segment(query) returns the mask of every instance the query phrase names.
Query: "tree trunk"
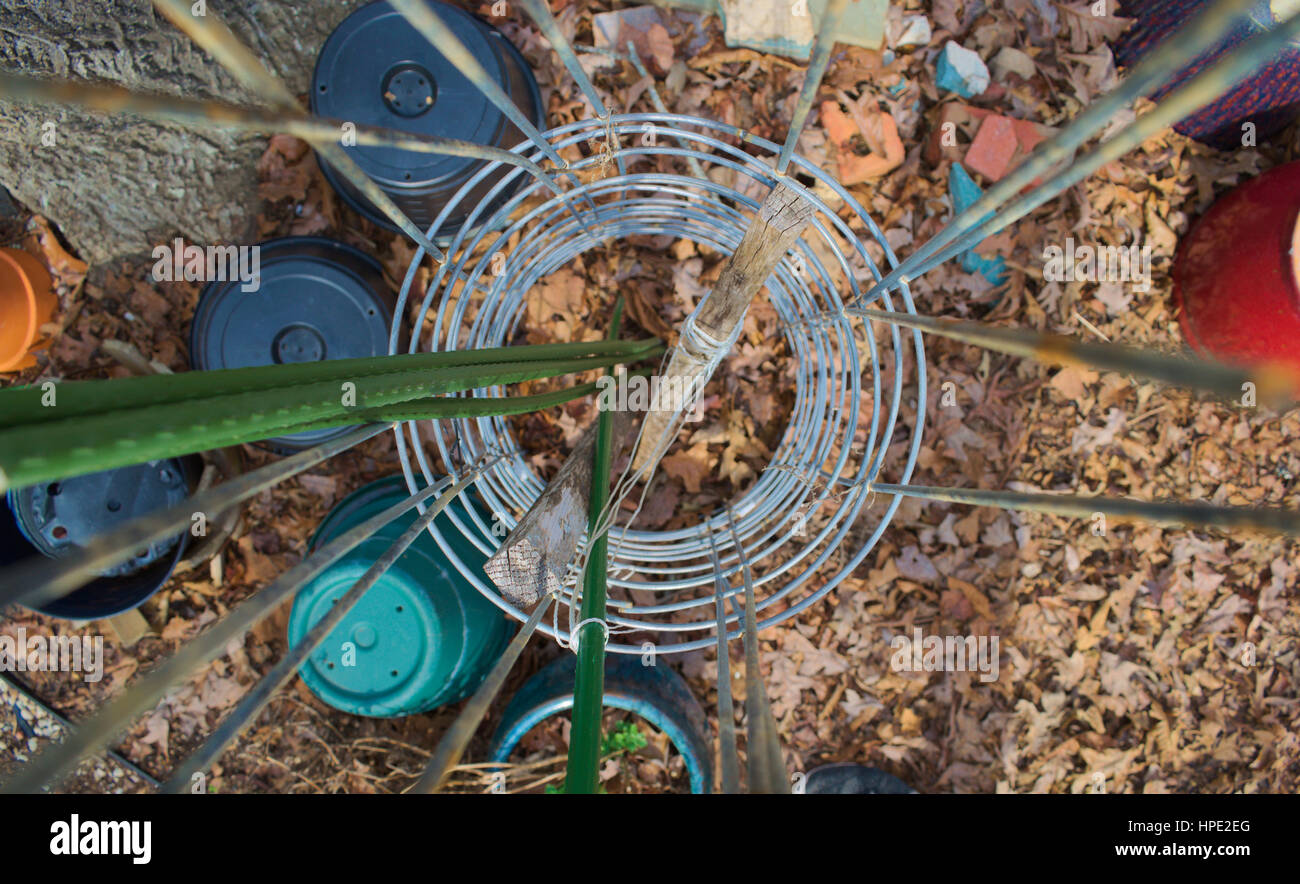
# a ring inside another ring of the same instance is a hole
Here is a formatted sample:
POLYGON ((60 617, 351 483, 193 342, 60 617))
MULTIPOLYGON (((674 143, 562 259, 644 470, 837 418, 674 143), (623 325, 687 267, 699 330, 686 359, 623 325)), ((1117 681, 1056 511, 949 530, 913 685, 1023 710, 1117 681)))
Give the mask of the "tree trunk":
MULTIPOLYGON (((0 100, 0 180, 19 201, 53 221, 84 261, 100 263, 151 250, 178 235, 201 244, 249 241, 258 209, 256 162, 267 145, 264 137, 149 122, 136 117, 99 115, 0 100)), ((261 104, 153 8, 149 0, 7 0, 0 8, 0 67, 6 72, 94 81, 142 91, 251 104, 261 104)), ((206 0, 207 14, 218 16, 299 95, 307 88, 317 52, 332 29, 365 0, 206 0)))

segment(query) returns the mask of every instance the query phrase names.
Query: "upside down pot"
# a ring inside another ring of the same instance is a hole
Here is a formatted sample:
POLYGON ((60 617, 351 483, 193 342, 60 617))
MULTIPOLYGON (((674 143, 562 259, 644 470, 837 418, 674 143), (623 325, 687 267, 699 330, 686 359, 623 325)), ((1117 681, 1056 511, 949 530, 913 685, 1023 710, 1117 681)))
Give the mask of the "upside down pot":
MULTIPOLYGON (((203 290, 191 327, 191 364, 198 370, 226 369, 386 355, 395 300, 377 261, 350 245, 326 238, 301 236, 276 239, 252 246, 259 249, 260 278, 254 286, 240 279, 209 282, 203 290)), ((350 426, 318 429, 274 438, 267 443, 276 450, 288 454, 346 435, 350 426)))
MULTIPOLYGON (((381 1, 366 5, 349 15, 327 39, 318 57, 309 94, 312 113, 358 125, 370 125, 509 149, 525 139, 523 134, 454 64, 419 34, 393 6, 381 1)), ((346 153, 418 227, 426 230, 453 195, 488 162, 478 159, 350 143, 344 131, 340 140, 346 153)), ((522 56, 498 30, 453 5, 428 0, 427 5, 486 71, 490 80, 505 92, 528 120, 539 128, 544 118, 539 87, 522 56)), ((381 226, 396 230, 390 219, 327 162, 320 165, 329 181, 351 207, 381 226)), ((510 171, 508 166, 486 177, 461 204, 474 207, 510 171)), ((440 239, 450 237, 462 226, 467 212, 458 211, 433 234, 440 239)), ((494 206, 505 201, 521 179, 517 178, 495 198, 494 206)))
MULTIPOLYGON (((419 713, 468 697, 503 650, 511 629, 504 614, 488 601, 450 563, 431 535, 425 530, 362 597, 301 666, 300 675, 315 695, 331 706, 359 716, 392 717, 419 713)), ((419 515, 414 507, 354 548, 304 587, 296 597, 289 620, 289 643, 295 646, 419 515)), ((400 474, 364 486, 337 505, 322 522, 310 543, 313 551, 410 495, 400 474)), ((436 518, 464 561, 486 562, 486 555, 456 533, 445 511, 436 518)), ((466 520, 469 497, 463 494, 448 505, 466 520)))
MULTIPOLYGON (((57 559, 85 545, 93 538, 148 513, 180 504, 188 495, 199 474, 199 460, 193 456, 133 465, 10 490, 0 511, 0 565, 10 565, 38 555, 57 559)), ((104 572, 83 587, 63 597, 32 606, 34 610, 54 617, 82 621, 111 617, 138 606, 162 588, 183 555, 190 534, 185 532, 139 547, 128 560, 104 572)))

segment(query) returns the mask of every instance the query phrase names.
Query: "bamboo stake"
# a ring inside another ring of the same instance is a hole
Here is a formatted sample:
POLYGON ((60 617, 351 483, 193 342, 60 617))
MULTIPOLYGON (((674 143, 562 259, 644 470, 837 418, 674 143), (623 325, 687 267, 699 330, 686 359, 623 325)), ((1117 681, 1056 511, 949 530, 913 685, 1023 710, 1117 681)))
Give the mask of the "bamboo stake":
MULTIPOLYGON (((905 282, 930 270, 1013 223, 1054 197, 1072 187, 1106 164, 1118 159, 1151 137, 1207 104, 1269 62, 1291 41, 1300 36, 1300 16, 1300 12, 1240 45, 1163 97, 1157 105, 1090 152, 1074 160, 1042 184, 1021 194, 1001 209, 991 212, 931 257, 923 261, 912 260, 917 266, 910 273, 898 269, 889 275, 897 281, 905 282)), ((887 287, 882 280, 861 296, 862 304, 876 299, 887 287)))
POLYGON ((1080 518, 1092 518, 1096 514, 1168 525, 1255 529, 1266 532, 1300 536, 1300 511, 1274 507, 1221 506, 1203 502, 1144 501, 1128 498, 1058 494, 1043 492, 1024 492, 884 484, 872 484, 872 490, 896 495, 954 503, 1043 512, 1080 518))
POLYGON ((603 101, 578 60, 572 46, 564 35, 545 0, 520 0, 521 4, 559 57, 585 96, 597 118, 604 118, 608 112, 603 101))
MULTIPOLYGON (((608 121, 610 112, 582 67, 572 46, 564 34, 545 0, 518 0, 542 33, 546 40, 557 54, 588 101, 596 118, 608 121)), ((620 176, 627 176, 627 170, 622 151, 618 150, 610 127, 607 131, 606 150, 612 155, 620 176)))
MULTIPOLYGON (((740 331, 748 306, 779 263, 794 245, 814 214, 812 205, 789 186, 778 182, 761 205, 758 213, 725 266, 714 289, 703 299, 689 318, 677 346, 672 351, 661 388, 684 390, 688 402, 693 402, 707 383, 716 366, 740 331)), ((670 434, 683 409, 679 407, 675 410, 656 410, 648 413, 632 464, 632 471, 636 472, 662 455, 671 442, 670 434)))
POLYGON ((1300 372, 1288 364, 1276 363, 1247 367, 1238 367, 1190 356, 1172 355, 1110 343, 1085 342, 1069 336, 1016 328, 1004 328, 982 323, 863 308, 847 308, 849 313, 927 332, 988 349, 1051 364, 1082 365, 1103 370, 1121 372, 1173 385, 1194 387, 1229 398, 1238 398, 1253 385, 1257 401, 1282 408, 1300 398, 1300 372))
POLYGON ((450 728, 446 731, 420 779, 410 791, 417 794, 437 792, 445 785, 452 769, 458 765, 466 747, 485 716, 489 706, 503 687, 506 677, 555 597, 547 594, 520 629, 450 728))
MULTIPOLYGON (((489 74, 479 61, 454 34, 431 5, 422 0, 391 0, 391 4, 428 43, 444 56, 511 121, 517 129, 559 169, 569 170, 569 163, 560 156, 555 148, 519 108, 514 101, 489 74)), ((573 217, 588 233, 592 233, 588 221, 548 175, 545 181, 551 190, 562 198, 573 217)), ((599 213, 588 195, 585 200, 593 215, 599 213)), ((568 172, 569 180, 578 181, 577 177, 568 172)))
POLYGON ((716 680, 719 733, 719 763, 722 793, 727 794, 739 794, 739 759, 736 740, 734 706, 731 683, 727 618, 725 613, 724 594, 730 594, 730 588, 722 576, 713 535, 709 532, 710 554, 714 571, 714 583, 717 648, 718 653, 716 680))
POLYGON ((736 533, 731 511, 728 507, 728 525, 742 568, 745 598, 744 615, 744 650, 746 661, 746 713, 749 720, 747 742, 749 792, 760 794, 791 794, 791 788, 787 778, 775 720, 767 696, 759 662, 756 617, 756 602, 751 572, 740 540, 736 533))
POLYGON ((534 144, 560 169, 568 168, 568 164, 493 78, 476 58, 446 25, 434 7, 421 0, 390 0, 390 3, 427 42, 450 61, 478 89, 534 144))
MULTIPOLYGON (((614 57, 629 61, 648 85, 648 93, 652 103, 658 113, 667 116, 671 113, 665 104, 656 86, 654 77, 650 73, 640 58, 633 41, 629 40, 626 45, 628 51, 626 56, 619 53, 612 53, 614 57)), ((706 179, 706 173, 698 160, 692 153, 687 155, 686 162, 693 176, 698 179, 706 179)), ((691 146, 684 137, 674 135, 674 139, 685 151, 691 151, 691 146)))
POLYGON ((1236 19, 1248 15, 1255 0, 1222 0, 1158 46, 1129 71, 1118 87, 1085 107, 1057 134, 1037 148, 1008 175, 996 183, 973 204, 957 215, 938 233, 919 248, 863 295, 864 301, 870 301, 903 282, 920 275, 922 265, 940 250, 994 215, 997 209, 1059 163, 1067 162, 1085 141, 1111 122, 1119 112, 1138 98, 1150 94, 1174 77, 1177 72, 1219 41, 1236 19))
POLYGON ((779 174, 785 174, 790 160, 811 109, 829 62, 840 20, 847 5, 847 0, 830 0, 824 9, 800 93, 798 97, 787 137, 778 158, 776 169, 779 174))

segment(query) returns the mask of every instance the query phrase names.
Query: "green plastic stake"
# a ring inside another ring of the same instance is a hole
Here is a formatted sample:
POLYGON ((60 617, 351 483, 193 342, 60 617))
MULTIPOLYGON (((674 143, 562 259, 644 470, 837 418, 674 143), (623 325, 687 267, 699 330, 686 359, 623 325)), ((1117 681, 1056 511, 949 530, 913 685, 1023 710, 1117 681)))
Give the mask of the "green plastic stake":
MULTIPOLYGON (((603 624, 606 608, 607 534, 595 535, 598 519, 608 500, 612 454, 612 412, 601 409, 598 419, 589 503, 589 536, 593 537, 584 576, 580 621, 584 624, 577 629, 578 645, 571 738, 566 770, 566 792, 574 794, 594 794, 598 791, 605 646, 607 638, 603 624)), ((621 296, 615 306, 609 337, 614 340, 619 332, 623 303, 621 296)))

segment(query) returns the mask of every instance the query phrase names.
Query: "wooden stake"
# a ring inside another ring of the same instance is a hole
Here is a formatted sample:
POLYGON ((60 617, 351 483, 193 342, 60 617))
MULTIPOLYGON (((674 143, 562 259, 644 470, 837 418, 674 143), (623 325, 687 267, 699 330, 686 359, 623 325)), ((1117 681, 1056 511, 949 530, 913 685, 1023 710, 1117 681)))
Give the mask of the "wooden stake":
MULTIPOLYGON (((778 183, 769 194, 721 274, 715 287, 697 306, 692 317, 698 330, 715 341, 728 342, 743 322, 748 306, 779 263, 792 248, 813 215, 813 206, 784 184, 778 183)), ((712 373, 710 354, 691 353, 680 340, 672 353, 661 388, 701 391, 712 373)), ((647 415, 644 429, 632 463, 635 472, 661 455, 671 442, 671 434, 681 413, 680 409, 651 411, 647 415)))
MULTIPOLYGON (((484 566, 484 570, 508 601, 521 607, 532 607, 546 594, 559 591, 589 518, 588 505, 596 434, 594 426, 588 429, 550 483, 484 566)), ((633 412, 618 411, 613 413, 613 437, 617 454, 630 440, 635 423, 633 412)))

